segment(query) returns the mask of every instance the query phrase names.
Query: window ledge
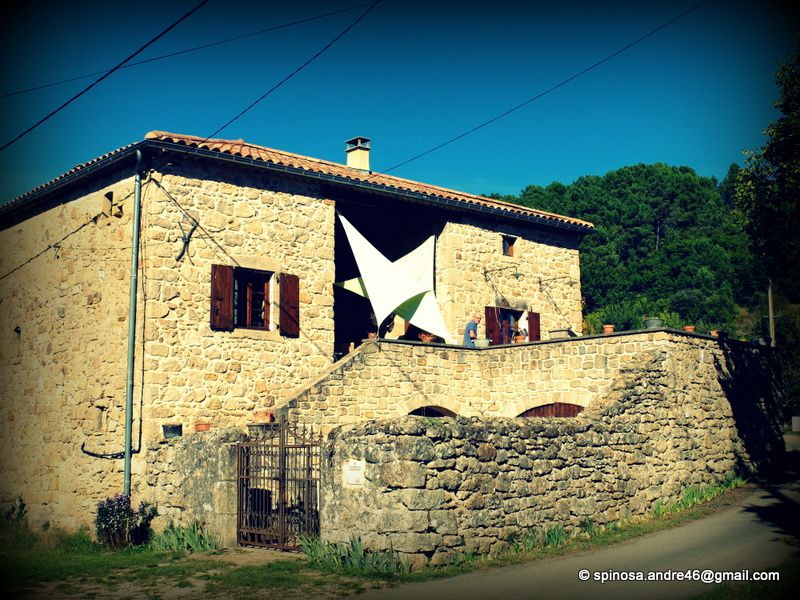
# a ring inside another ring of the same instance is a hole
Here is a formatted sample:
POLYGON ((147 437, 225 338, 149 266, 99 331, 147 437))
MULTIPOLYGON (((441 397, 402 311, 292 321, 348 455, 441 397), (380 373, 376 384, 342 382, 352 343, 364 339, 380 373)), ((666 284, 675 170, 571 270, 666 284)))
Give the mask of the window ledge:
POLYGON ((268 330, 262 330, 242 328, 236 328, 231 333, 231 337, 239 339, 245 339, 264 340, 279 341, 283 338, 278 331, 268 330))

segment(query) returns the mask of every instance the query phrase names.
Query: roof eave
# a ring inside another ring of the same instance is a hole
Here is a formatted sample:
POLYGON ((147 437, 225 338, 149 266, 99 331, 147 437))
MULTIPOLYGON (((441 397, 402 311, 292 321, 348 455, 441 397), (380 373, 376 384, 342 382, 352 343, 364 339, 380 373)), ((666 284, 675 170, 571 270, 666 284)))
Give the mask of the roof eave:
POLYGON ((331 174, 322 173, 246 157, 159 140, 146 139, 126 147, 76 171, 37 188, 5 204, 0 207, 0 223, 14 220, 31 209, 34 203, 56 192, 76 184, 85 178, 106 170, 132 157, 137 150, 151 149, 224 161, 323 182, 436 206, 449 210, 476 214, 564 230, 579 235, 584 235, 593 231, 593 227, 562 221, 533 214, 515 213, 502 208, 467 203, 457 200, 331 174))
POLYGON ((106 171, 125 161, 134 160, 136 151, 150 145, 145 141, 141 141, 109 154, 97 160, 66 175, 59 177, 32 190, 0 206, 0 228, 4 227, 10 221, 18 222, 20 218, 25 219, 28 212, 35 213, 36 209, 34 204, 50 196, 60 190, 67 189, 77 184, 87 177, 106 171))
POLYGON ((168 151, 226 161, 265 169, 269 171, 291 174, 296 176, 357 189, 437 206, 450 210, 487 215, 566 230, 576 234, 583 235, 593 231, 594 227, 561 221, 537 215, 515 213, 501 208, 472 204, 457 200, 360 180, 331 174, 322 173, 241 156, 169 142, 149 140, 151 146, 168 151))

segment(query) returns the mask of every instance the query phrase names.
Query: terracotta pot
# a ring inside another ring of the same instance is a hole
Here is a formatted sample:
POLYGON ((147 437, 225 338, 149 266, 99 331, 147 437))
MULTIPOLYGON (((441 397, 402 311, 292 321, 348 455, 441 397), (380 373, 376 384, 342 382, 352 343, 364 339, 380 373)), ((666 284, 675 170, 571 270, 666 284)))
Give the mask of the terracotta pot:
POLYGON ((710 335, 714 337, 719 337, 719 330, 718 330, 715 329, 710 331, 710 335))
POLYGON ((696 326, 694 325, 684 325, 682 328, 683 330, 687 332, 694 333, 696 330, 696 326))
POLYGON ((603 334, 607 334, 614 333, 615 331, 615 325, 613 324, 604 324, 603 327, 603 334))
POLYGON ((211 426, 211 424, 206 422, 202 423, 195 423, 195 431, 198 432, 206 431, 210 430, 211 426))
POLYGON ((253 423, 270 423, 275 421, 275 417, 273 413, 269 410, 265 409, 257 409, 253 411, 253 423))
POLYGON ((514 336, 513 341, 515 343, 523 343, 527 341, 527 340, 526 336, 518 335, 520 336, 514 336))

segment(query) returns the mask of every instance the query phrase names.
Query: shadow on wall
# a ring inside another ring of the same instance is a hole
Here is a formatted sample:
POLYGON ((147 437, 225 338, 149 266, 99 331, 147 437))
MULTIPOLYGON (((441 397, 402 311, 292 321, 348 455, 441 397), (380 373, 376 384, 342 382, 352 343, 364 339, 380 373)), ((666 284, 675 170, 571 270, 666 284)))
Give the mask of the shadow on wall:
POLYGON ((782 405, 783 391, 779 368, 774 353, 758 349, 738 348, 722 343, 722 360, 715 357, 718 378, 731 407, 738 433, 752 462, 752 466, 739 464, 740 473, 754 470, 758 475, 771 479, 780 477, 785 450, 782 434, 782 405))

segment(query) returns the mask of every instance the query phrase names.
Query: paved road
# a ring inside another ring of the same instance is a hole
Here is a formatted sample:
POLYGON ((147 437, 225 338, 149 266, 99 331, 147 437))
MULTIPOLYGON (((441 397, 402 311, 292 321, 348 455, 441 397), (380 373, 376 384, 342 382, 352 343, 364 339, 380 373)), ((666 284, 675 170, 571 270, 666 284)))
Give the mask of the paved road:
POLYGON ((528 565, 495 569, 432 582, 408 584, 359 596, 360 600, 380 599, 451 600, 559 598, 600 600, 606 598, 616 600, 647 598, 652 599, 688 598, 713 588, 708 584, 689 582, 619 582, 579 581, 578 572, 587 568, 591 573, 607 571, 647 571, 710 569, 716 571, 767 570, 791 559, 800 560, 800 548, 787 542, 792 535, 797 536, 800 529, 800 483, 794 482, 758 490, 745 497, 740 504, 703 520, 577 556, 543 561, 528 565))

